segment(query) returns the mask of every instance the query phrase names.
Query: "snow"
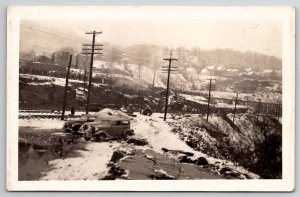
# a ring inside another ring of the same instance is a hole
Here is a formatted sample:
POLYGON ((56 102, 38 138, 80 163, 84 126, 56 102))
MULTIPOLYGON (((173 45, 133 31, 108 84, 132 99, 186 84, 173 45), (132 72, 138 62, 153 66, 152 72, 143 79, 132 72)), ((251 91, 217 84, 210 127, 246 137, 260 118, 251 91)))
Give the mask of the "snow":
POLYGON ((208 156, 202 152, 196 151, 187 145, 184 141, 180 139, 178 135, 174 134, 171 130, 172 129, 169 125, 164 122, 162 118, 158 118, 163 114, 154 113, 151 117, 138 114, 136 120, 132 124, 132 128, 134 129, 136 136, 147 139, 151 148, 155 151, 163 154, 162 148, 166 148, 170 150, 179 150, 194 153, 194 158, 203 157, 207 159, 209 163, 213 164, 217 162, 225 162, 222 160, 213 158, 208 156))
MULTIPOLYGON (((132 127, 134 130, 137 137, 145 138, 149 142, 149 146, 155 151, 159 153, 163 154, 162 147, 171 150, 179 150, 187 152, 190 152, 194 154, 193 159, 198 159, 196 158, 202 157, 206 158, 210 164, 220 163, 233 169, 241 173, 245 173, 254 178, 259 178, 259 176, 249 172, 244 168, 239 166, 235 166, 232 162, 226 160, 218 159, 209 156, 199 151, 196 151, 190 147, 174 133, 171 130, 171 126, 165 122, 164 122, 162 118, 163 114, 155 113, 151 117, 138 114, 136 118, 132 123, 132 127)), ((209 141, 212 140, 209 135, 204 134, 203 137, 206 137, 209 141)), ((167 120, 170 122, 176 120, 167 120)))
POLYGON ((168 174, 165 170, 161 169, 160 170, 154 169, 155 174, 156 173, 160 173, 166 176, 167 177, 174 179, 175 179, 175 177, 171 175, 168 174))
POLYGON ((76 97, 80 98, 81 99, 85 99, 85 94, 84 89, 80 87, 80 88, 75 89, 76 93, 76 97))
MULTIPOLYGON (((20 77, 25 78, 36 79, 40 80, 44 80, 47 82, 33 82, 27 84, 29 85, 45 85, 49 86, 50 85, 65 86, 65 78, 61 78, 45 76, 36 75, 26 74, 20 74, 20 77)), ((72 83, 84 83, 84 81, 79 80, 69 79, 69 85, 72 85, 72 83)), ((93 85, 97 87, 103 86, 106 84, 97 83, 93 83, 93 85)))
POLYGON ((95 114, 99 116, 105 116, 103 117, 111 116, 115 117, 124 118, 131 119, 131 117, 127 115, 127 114, 119 110, 114 110, 109 108, 105 108, 100 111, 96 113, 95 114))
POLYGON ((42 129, 62 129, 64 124, 64 122, 63 120, 53 119, 19 119, 19 126, 24 127, 32 127, 42 129))
POLYGON ((74 73, 77 74, 84 74, 84 71, 79 69, 71 68, 70 67, 70 72, 74 74, 74 73))
MULTIPOLYGON (((22 111, 20 109, 19 114, 19 116, 26 116, 30 117, 32 115, 39 116, 37 115, 44 116, 42 115, 52 116, 50 115, 56 116, 61 114, 61 112, 52 113, 48 112, 34 111, 36 110, 22 111)), ((82 111, 81 111, 76 111, 76 114, 74 115, 82 115, 86 113, 82 111)), ((71 111, 65 111, 65 115, 67 116, 71 114, 71 111)))
POLYGON ((134 130, 137 137, 146 138, 149 143, 150 146, 153 147, 153 150, 160 153, 163 153, 162 148, 164 148, 176 150, 181 150, 189 152, 194 152, 194 150, 188 146, 185 142, 181 140, 178 136, 171 132, 171 127, 163 121, 164 120, 158 117, 159 116, 163 114, 158 114, 154 113, 151 117, 142 115, 137 113, 137 117, 134 122, 133 120, 132 127, 134 130))
POLYGON ((179 95, 183 97, 187 100, 188 100, 201 104, 207 104, 207 99, 205 97, 196 95, 180 94, 179 95))
POLYGON ((195 72, 196 74, 197 70, 195 68, 189 67, 185 69, 189 72, 195 72))
MULTIPOLYGON (((107 164, 108 164, 114 151, 117 150, 121 150, 128 153, 138 149, 143 150, 151 149, 156 152, 164 154, 162 147, 171 150, 178 150, 192 153, 194 154, 193 159, 196 159, 200 157, 205 157, 210 164, 222 163, 222 165, 228 166, 241 173, 246 173, 251 176, 257 178, 256 175, 250 173, 242 167, 237 167, 231 162, 210 157, 203 153, 195 150, 186 144, 185 141, 180 139, 178 135, 172 132, 172 128, 170 123, 174 124, 178 124, 177 120, 171 120, 169 114, 167 123, 162 118, 163 114, 159 113, 155 113, 151 116, 146 116, 136 113, 137 116, 131 121, 131 127, 138 138, 146 139, 149 144, 145 146, 137 146, 123 142, 113 141, 115 142, 86 142, 83 140, 84 149, 76 150, 76 148, 73 154, 77 155, 72 157, 72 156, 62 159, 56 159, 49 162, 49 166, 51 166, 51 170, 46 169, 43 173, 45 176, 40 179, 43 180, 97 180, 102 178, 107 174, 108 170, 107 164)), ((19 119, 19 126, 27 126, 36 127, 44 129, 61 129, 63 125, 64 121, 52 119, 29 120, 25 119, 19 119)), ((236 133, 229 133, 231 132, 224 123, 219 121, 218 117, 210 117, 210 122, 216 125, 230 135, 229 136, 233 141, 238 142, 244 139, 236 133)), ((122 117, 127 115, 117 110, 106 108, 96 114, 106 115, 110 114, 115 116, 122 117)), ((237 116, 235 121, 238 127, 241 123, 245 129, 247 125, 251 126, 250 122, 245 122, 245 117, 241 116, 237 116)), ((200 132, 197 132, 202 134, 203 139, 213 144, 213 139, 204 131, 200 132)), ((252 132, 248 135, 255 137, 255 133, 252 132)), ((255 127, 248 130, 254 131, 255 127)), ((241 131, 244 132, 249 131, 246 129, 241 131)), ((151 159, 151 156, 147 155, 145 156, 151 159)), ((158 169, 157 172, 164 173, 158 169)), ((230 114, 228 118, 232 118, 230 114)))
POLYGON ((117 145, 117 143, 107 143, 109 142, 98 143, 90 142, 86 144, 85 150, 76 150, 76 154, 77 153, 81 155, 78 157, 70 157, 63 159, 58 159, 50 161, 49 163, 51 166, 52 170, 44 173, 46 175, 39 180, 98 180, 102 178, 107 174, 109 169, 107 166, 110 160, 113 153, 114 149, 117 145))
POLYGON ((263 70, 263 73, 272 73, 274 71, 271 69, 267 69, 263 70))
POLYGON ((108 68, 109 66, 108 67, 107 62, 102 61, 98 60, 94 60, 93 64, 93 68, 101 68, 99 69, 104 68, 108 68))
MULTIPOLYGON (((221 103, 217 103, 217 107, 224 108, 233 108, 231 109, 235 108, 235 105, 233 104, 221 103)), ((238 109, 247 108, 246 106, 242 105, 236 105, 237 110, 238 109)))

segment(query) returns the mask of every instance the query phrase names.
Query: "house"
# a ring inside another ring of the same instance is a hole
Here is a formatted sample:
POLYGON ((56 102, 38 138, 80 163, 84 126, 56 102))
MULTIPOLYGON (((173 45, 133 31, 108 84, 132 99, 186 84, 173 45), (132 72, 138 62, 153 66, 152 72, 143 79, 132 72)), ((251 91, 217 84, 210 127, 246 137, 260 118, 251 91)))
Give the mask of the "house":
POLYGON ((224 66, 206 66, 203 70, 202 68, 201 74, 207 75, 211 75, 218 76, 223 75, 225 70, 224 66))
POLYGON ((79 69, 84 70, 90 65, 90 58, 88 56, 81 54, 77 54, 75 57, 75 67, 79 69))
POLYGON ((262 71, 261 74, 262 77, 271 77, 273 74, 273 70, 271 69, 266 69, 262 71))

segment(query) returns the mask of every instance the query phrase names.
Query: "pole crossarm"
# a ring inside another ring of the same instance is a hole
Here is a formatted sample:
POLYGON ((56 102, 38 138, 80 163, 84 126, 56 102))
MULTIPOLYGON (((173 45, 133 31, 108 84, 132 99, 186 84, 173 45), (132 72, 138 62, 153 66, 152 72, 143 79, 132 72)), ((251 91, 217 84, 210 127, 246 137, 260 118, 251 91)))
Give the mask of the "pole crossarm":
POLYGON ((163 58, 163 60, 168 61, 178 61, 178 59, 174 58, 163 58))
POLYGON ((99 32, 95 31, 88 31, 90 32, 85 32, 85 34, 102 34, 102 31, 99 32))
MULTIPOLYGON (((170 67, 166 66, 162 66, 161 68, 167 68, 168 69, 170 67)), ((174 66, 170 68, 177 69, 179 68, 174 66)))
MULTIPOLYGON (((92 48, 82 48, 82 50, 92 50, 92 48)), ((94 48, 94 50, 103 50, 103 48, 94 48)))
MULTIPOLYGON (((159 71, 164 72, 168 72, 169 70, 167 69, 162 69, 159 71)), ((171 69, 170 69, 170 72, 177 72, 179 70, 171 69)))
MULTIPOLYGON (((88 46, 86 47, 90 46, 94 46, 91 44, 82 44, 83 47, 88 46)), ((103 44, 95 44, 93 45, 98 47, 99 46, 103 46, 103 44)))
POLYGON ((80 54, 92 55, 93 54, 98 54, 102 55, 102 53, 97 53, 93 52, 95 53, 89 52, 90 53, 84 52, 80 54))

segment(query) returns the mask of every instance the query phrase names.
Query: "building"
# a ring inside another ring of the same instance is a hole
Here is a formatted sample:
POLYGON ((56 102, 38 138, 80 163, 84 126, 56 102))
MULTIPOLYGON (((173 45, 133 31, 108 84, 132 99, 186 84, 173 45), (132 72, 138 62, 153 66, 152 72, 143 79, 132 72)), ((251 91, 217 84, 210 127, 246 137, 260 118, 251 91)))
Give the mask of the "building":
POLYGON ((42 55, 37 57, 37 62, 39 62, 49 64, 51 63, 51 58, 45 55, 42 55))
POLYGON ((77 54, 75 57, 75 68, 83 70, 85 70, 86 67, 87 69, 90 64, 90 57, 86 55, 81 54, 77 54))
POLYGON ((223 75, 225 70, 224 66, 209 66, 205 67, 203 70, 202 68, 201 74, 208 75, 219 76, 223 75))
POLYGON ((52 58, 53 63, 59 66, 68 67, 70 57, 71 53, 72 52, 62 51, 60 52, 56 52, 58 53, 53 54, 51 60, 52 58))

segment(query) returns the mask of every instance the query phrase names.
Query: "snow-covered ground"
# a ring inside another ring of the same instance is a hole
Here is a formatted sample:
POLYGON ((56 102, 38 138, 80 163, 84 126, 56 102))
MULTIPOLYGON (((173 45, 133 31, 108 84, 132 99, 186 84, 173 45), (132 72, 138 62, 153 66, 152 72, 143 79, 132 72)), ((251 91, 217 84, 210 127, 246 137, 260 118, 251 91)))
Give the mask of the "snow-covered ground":
MULTIPOLYGON (((52 85, 63 86, 64 88, 65 84, 65 79, 63 78, 52 77, 46 76, 37 75, 27 74, 20 74, 19 76, 23 78, 36 79, 40 80, 44 80, 47 82, 32 82, 27 84, 30 85, 49 85, 47 86, 54 84, 52 85)), ((84 83, 84 81, 79 80, 69 79, 69 85, 72 85, 72 83, 84 83)), ((96 83, 96 82, 92 84, 96 87, 99 87, 104 85, 106 84, 96 83)))
POLYGON ((159 117, 163 117, 163 114, 158 113, 154 113, 151 117, 138 114, 137 113, 137 118, 133 121, 132 126, 137 136, 148 140, 149 144, 153 149, 155 151, 161 153, 163 153, 162 148, 165 148, 173 150, 180 150, 190 152, 195 152, 192 148, 188 146, 185 142, 181 140, 178 136, 171 132, 171 127, 161 118, 159 117))
MULTIPOLYGON (((247 174, 251 177, 256 178, 260 177, 256 175, 239 166, 235 166, 232 162, 211 157, 208 156, 202 152, 196 151, 189 146, 175 134, 170 130, 172 129, 162 118, 163 114, 158 113, 154 113, 151 117, 142 115, 138 115, 134 122, 132 124, 134 131, 135 129, 135 134, 139 137, 147 139, 151 148, 156 152, 163 153, 162 148, 166 148, 172 150, 177 150, 194 153, 194 159, 201 157, 205 157, 210 164, 220 163, 233 169, 241 173, 247 174)), ((172 121, 176 122, 176 120, 168 120, 172 121)))
POLYGON ((42 174, 46 175, 39 180, 98 180, 104 177, 107 173, 109 169, 107 165, 113 153, 115 147, 119 145, 118 143, 110 143, 106 142, 100 143, 88 142, 85 147, 85 150, 77 150, 74 152, 80 155, 76 157, 69 157, 65 159, 56 159, 49 162, 50 167, 51 165, 51 170, 42 174))
POLYGON ((207 105, 207 99, 205 97, 196 95, 180 94, 179 95, 183 97, 187 100, 189 100, 200 104, 207 105))
POLYGON ((64 121, 57 119, 19 119, 19 127, 30 127, 42 129, 62 129, 64 124, 64 121))
MULTIPOLYGON (((42 180, 81 180, 85 179, 92 180, 102 179, 108 172, 107 164, 108 164, 114 151, 118 149, 128 152, 133 149, 151 149, 156 152, 164 154, 162 147, 171 150, 177 150, 194 153, 194 159, 201 157, 205 157, 210 164, 220 164, 231 168, 234 170, 244 174, 247 174, 251 177, 258 178, 258 176, 249 172, 242 167, 237 167, 231 162, 210 157, 203 153, 195 150, 189 146, 182 140, 180 139, 178 135, 172 132, 172 128, 168 123, 173 121, 173 123, 177 121, 169 119, 168 122, 163 121, 163 114, 159 113, 155 113, 151 116, 146 116, 139 114, 132 120, 131 127, 134 129, 136 137, 142 138, 147 140, 149 144, 143 147, 116 141, 112 142, 104 142, 100 143, 96 142, 86 142, 83 138, 81 143, 86 147, 83 149, 75 150, 74 154, 78 154, 77 156, 57 159, 50 161, 51 169, 43 172, 42 180)), ((63 121, 59 120, 45 119, 47 120, 29 119, 25 119, 23 120, 19 120, 19 126, 27 126, 45 129, 58 129, 63 127, 63 121)), ((107 108, 105 112, 109 111, 107 108)))

